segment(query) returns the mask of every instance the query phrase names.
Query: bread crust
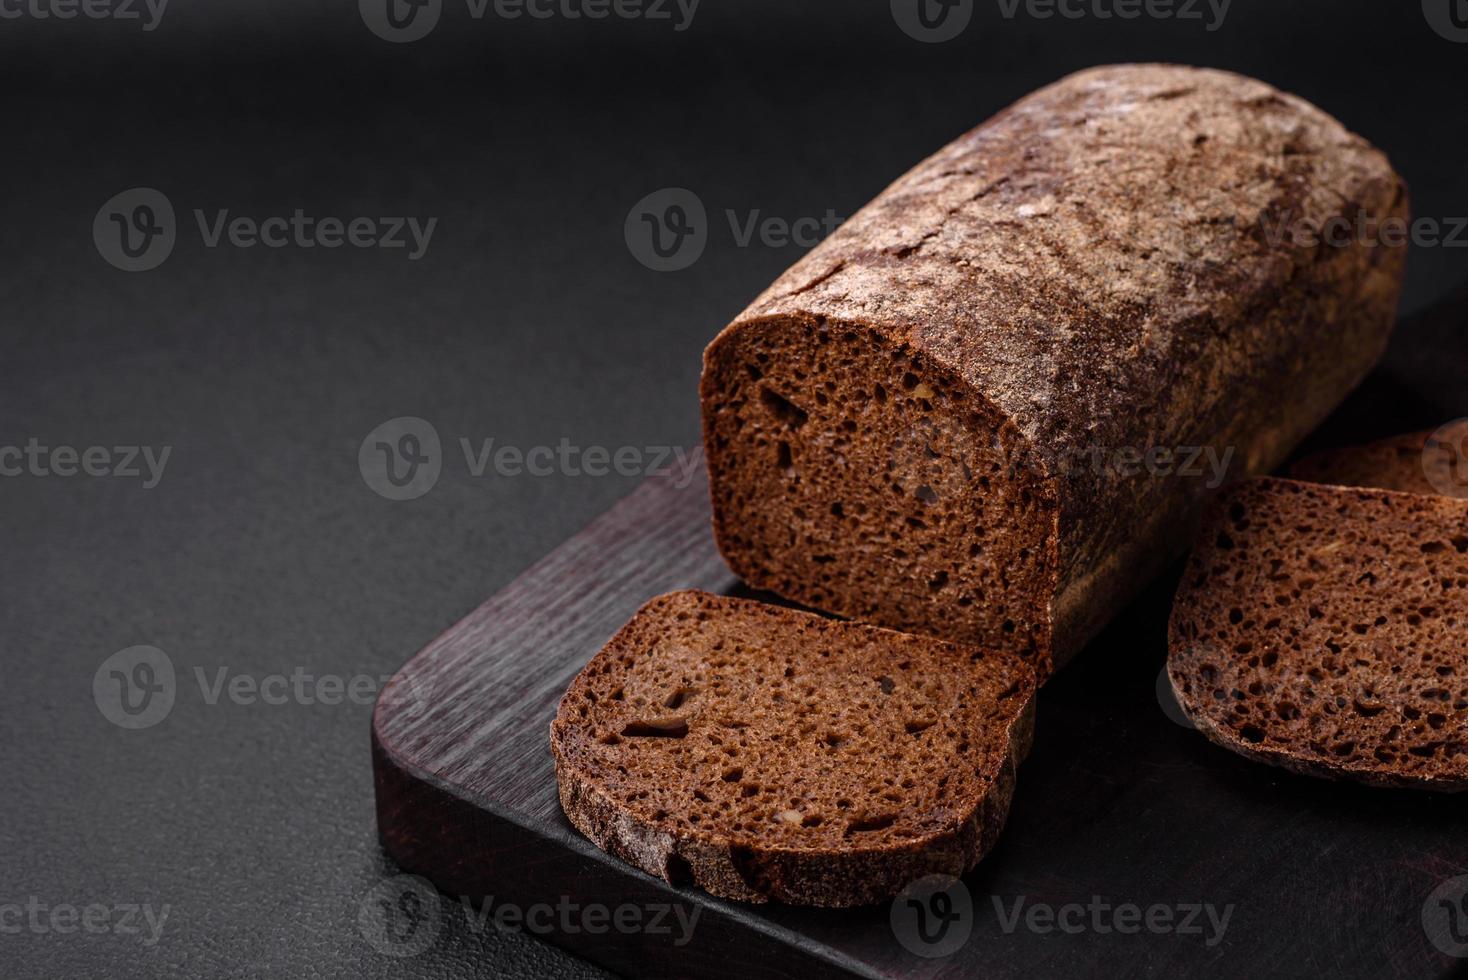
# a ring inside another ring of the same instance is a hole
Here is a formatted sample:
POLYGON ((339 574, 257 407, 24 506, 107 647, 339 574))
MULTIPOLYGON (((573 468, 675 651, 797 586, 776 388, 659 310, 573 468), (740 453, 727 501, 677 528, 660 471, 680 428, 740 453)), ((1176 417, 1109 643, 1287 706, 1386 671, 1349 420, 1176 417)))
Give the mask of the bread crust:
POLYGON ((1468 474, 1462 473, 1463 447, 1468 445, 1468 419, 1459 419, 1433 430, 1399 435, 1356 446, 1317 452, 1294 462, 1288 471, 1291 477, 1302 481, 1347 486, 1359 486, 1468 499, 1468 474))
MULTIPOLYGON (((967 872, 993 847, 1005 822, 1015 788, 1017 769, 1033 745, 1035 678, 1021 663, 1012 662, 1020 688, 1002 732, 1005 748, 996 757, 986 794, 963 802, 965 817, 948 827, 902 841, 866 846, 851 844, 837 850, 763 845, 756 835, 742 834, 736 839, 721 831, 689 828, 666 819, 658 821, 615 797, 584 762, 589 742, 588 724, 574 715, 571 707, 582 697, 598 663, 623 647, 640 618, 656 617, 686 604, 758 604, 686 590, 650 600, 571 684, 550 731, 561 806, 572 825, 599 848, 673 885, 693 884, 717 896, 754 903, 775 902, 820 907, 851 907, 888 900, 923 875, 941 873, 957 876, 967 872)), ((765 606, 769 613, 800 623, 821 623, 835 629, 901 636, 886 630, 825 620, 808 613, 765 606)), ((962 756, 954 755, 953 764, 961 764, 962 756)))
POLYGON ((1171 65, 1118 65, 1080 72, 1032 94, 917 165, 785 273, 715 338, 704 355, 704 421, 718 544, 735 572, 766 589, 782 579, 759 553, 727 532, 742 490, 740 460, 721 456, 716 397, 731 384, 723 351, 792 321, 867 331, 957 377, 1027 443, 1052 501, 1058 565, 1053 593, 1031 598, 1046 607, 1053 629, 1041 672, 1066 661, 1188 541, 1200 509, 1215 488, 1198 479, 1068 463, 1090 450, 1233 449, 1233 476, 1269 472, 1364 377, 1386 348, 1400 288, 1405 250, 1354 241, 1342 246, 1305 246, 1279 228, 1322 227, 1335 216, 1406 217, 1407 189, 1382 153, 1307 102, 1242 75, 1171 65))

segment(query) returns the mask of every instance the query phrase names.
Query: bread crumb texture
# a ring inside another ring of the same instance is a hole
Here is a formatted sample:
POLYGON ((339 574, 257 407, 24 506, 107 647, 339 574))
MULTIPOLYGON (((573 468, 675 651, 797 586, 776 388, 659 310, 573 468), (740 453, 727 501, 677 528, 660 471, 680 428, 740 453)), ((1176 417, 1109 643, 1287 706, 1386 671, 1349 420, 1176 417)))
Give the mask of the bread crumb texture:
POLYGON ((1211 739, 1246 756, 1312 775, 1353 778, 1373 785, 1455 790, 1468 789, 1468 650, 1462 641, 1468 622, 1468 502, 1380 490, 1323 486, 1276 478, 1241 483, 1212 510, 1180 586, 1170 622, 1169 677, 1185 714, 1211 739))
POLYGON ((993 844, 1007 812, 1017 766, 1031 741, 1034 673, 1021 659, 754 602, 681 591, 652 600, 585 666, 562 701, 550 733, 563 807, 573 824, 601 848, 675 884, 693 883, 723 897, 833 906, 857 905, 889 898, 911 881, 928 873, 963 874, 993 844))

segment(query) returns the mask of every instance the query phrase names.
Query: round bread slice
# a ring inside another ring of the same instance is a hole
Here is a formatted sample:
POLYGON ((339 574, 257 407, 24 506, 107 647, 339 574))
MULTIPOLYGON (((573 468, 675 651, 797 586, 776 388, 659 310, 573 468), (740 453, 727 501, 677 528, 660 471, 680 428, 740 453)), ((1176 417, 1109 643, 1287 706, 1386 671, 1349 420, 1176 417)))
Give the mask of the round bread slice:
POLYGON ((1468 499, 1468 419, 1460 419, 1433 430, 1396 436, 1357 446, 1314 453, 1295 462, 1289 469, 1289 477, 1303 481, 1349 486, 1369 487, 1468 499))
POLYGON ((1168 675, 1181 709, 1208 739, 1252 759, 1315 776, 1351 778, 1371 785, 1456 791, 1468 789, 1468 650, 1463 639, 1468 623, 1468 502, 1392 491, 1319 485, 1262 478, 1236 485, 1210 512, 1179 588, 1170 621, 1168 675))
POLYGON ((562 807, 573 825, 600 848, 675 885, 692 883, 722 898, 844 908, 883 901, 927 873, 959 875, 972 868, 996 840, 1008 812, 1018 764, 1032 741, 1035 674, 1024 659, 745 600, 686 590, 653 599, 585 666, 564 695, 550 732, 562 807))

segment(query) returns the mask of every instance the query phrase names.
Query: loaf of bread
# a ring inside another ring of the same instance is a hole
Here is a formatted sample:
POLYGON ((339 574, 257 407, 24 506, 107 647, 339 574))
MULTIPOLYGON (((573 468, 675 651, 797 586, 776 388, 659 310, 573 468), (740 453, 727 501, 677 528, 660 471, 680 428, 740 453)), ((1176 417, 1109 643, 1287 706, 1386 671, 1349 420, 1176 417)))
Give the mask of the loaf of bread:
POLYGON ((1100 68, 1071 76, 1020 101, 911 170, 789 270, 718 336, 706 350, 701 395, 716 539, 731 568, 752 585, 830 612, 1024 655, 1044 674, 1069 657, 1189 539, 1199 509, 1223 477, 1269 471, 1357 384, 1382 353, 1394 318, 1405 250, 1333 236, 1330 245, 1311 238, 1333 218, 1380 220, 1407 215, 1407 189, 1381 153, 1312 105, 1255 80, 1217 71, 1156 64, 1100 68))
POLYGON ((1021 658, 839 621, 771 605, 689 591, 654 598, 590 661, 568 689, 550 730, 561 804, 571 823, 596 845, 653 875, 733 899, 838 907, 888 900, 917 878, 936 873, 962 875, 994 844, 1006 817, 1019 763, 1028 750, 1033 730, 1034 672, 1021 658))
POLYGON ((1468 652, 1462 640, 1468 624, 1468 500, 1263 478, 1238 485, 1211 510, 1178 591, 1169 628, 1168 675, 1181 708, 1207 738, 1250 758, 1310 775, 1352 779, 1374 785, 1456 791, 1468 789, 1468 652))

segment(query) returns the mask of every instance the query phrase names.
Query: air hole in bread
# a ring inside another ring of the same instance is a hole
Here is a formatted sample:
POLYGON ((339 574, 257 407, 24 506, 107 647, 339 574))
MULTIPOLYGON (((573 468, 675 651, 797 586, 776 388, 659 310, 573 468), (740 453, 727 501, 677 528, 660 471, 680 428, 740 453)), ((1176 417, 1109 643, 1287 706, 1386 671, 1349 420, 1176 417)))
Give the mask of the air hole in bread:
POLYGON ((760 401, 769 412, 783 425, 797 430, 807 422, 808 413, 766 385, 760 385, 760 401))
POLYGON ((846 829, 847 834, 869 833, 886 829, 895 823, 896 817, 891 814, 879 814, 864 817, 847 822, 846 829))
POLYGON ((641 738, 683 738, 688 734, 689 728, 687 720, 681 717, 667 717, 632 721, 626 724, 621 733, 624 737, 641 738))

